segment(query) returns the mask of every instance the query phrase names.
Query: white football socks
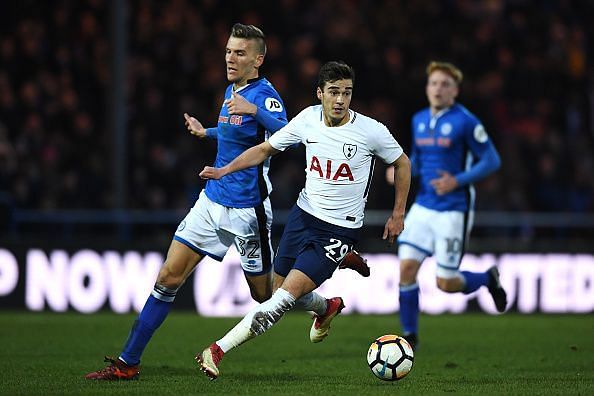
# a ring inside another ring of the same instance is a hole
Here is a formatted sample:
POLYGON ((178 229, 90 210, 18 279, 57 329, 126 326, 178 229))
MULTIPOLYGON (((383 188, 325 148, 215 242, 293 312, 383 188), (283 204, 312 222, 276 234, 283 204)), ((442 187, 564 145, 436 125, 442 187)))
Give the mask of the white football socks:
POLYGON ((315 292, 311 292, 306 294, 297 300, 295 306, 296 308, 308 311, 312 311, 318 315, 324 315, 327 309, 327 300, 315 292))
POLYGON ((271 296, 271 298, 255 307, 233 328, 222 338, 215 342, 225 353, 230 350, 255 337, 262 334, 266 331, 282 318, 285 312, 289 311, 295 304, 295 298, 288 292, 280 288, 271 296))

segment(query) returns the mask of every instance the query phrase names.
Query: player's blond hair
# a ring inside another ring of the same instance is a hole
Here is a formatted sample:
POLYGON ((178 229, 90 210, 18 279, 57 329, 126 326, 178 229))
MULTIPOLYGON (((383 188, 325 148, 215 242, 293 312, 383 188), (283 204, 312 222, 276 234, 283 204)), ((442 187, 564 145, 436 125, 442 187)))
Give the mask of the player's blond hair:
POLYGON ((441 71, 451 76, 458 85, 460 85, 463 79, 463 74, 461 70, 450 62, 431 61, 428 65, 426 69, 426 73, 428 77, 436 70, 441 71))

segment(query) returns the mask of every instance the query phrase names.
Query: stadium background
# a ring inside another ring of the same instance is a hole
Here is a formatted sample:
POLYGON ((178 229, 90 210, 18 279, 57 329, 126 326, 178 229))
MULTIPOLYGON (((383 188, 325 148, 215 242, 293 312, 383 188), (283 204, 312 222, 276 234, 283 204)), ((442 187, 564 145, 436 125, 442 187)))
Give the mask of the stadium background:
MULTIPOLYGON (((47 2, 25 1, 1 2, 0 23, 0 306, 37 310, 94 312, 103 308, 123 313, 142 306, 173 231, 203 186, 196 173, 213 160, 216 146, 211 142, 197 141, 184 130, 182 114, 188 111, 210 127, 216 122, 225 86, 224 47, 233 22, 259 25, 267 35, 268 55, 260 73, 272 81, 284 100, 289 118, 314 101, 317 70, 325 61, 341 59, 356 67, 356 88, 352 108, 385 122, 408 152, 411 114, 427 104, 424 96, 425 66, 432 58, 456 62, 466 74, 459 100, 481 118, 503 157, 502 170, 479 184, 476 226, 469 247, 469 265, 482 268, 493 262, 503 265, 502 278, 514 291, 514 309, 527 312, 594 312, 594 78, 592 54, 593 28, 587 19, 594 11, 590 1, 341 1, 113 1, 88 0, 47 2), (563 294, 562 303, 546 301, 563 294)), ((336 276, 344 288, 382 289, 388 297, 384 305, 355 304, 359 312, 394 312, 397 286, 395 250, 381 242, 380 235, 392 198, 391 187, 385 182, 384 166, 377 166, 369 199, 365 235, 359 249, 371 259, 373 282, 366 282, 345 271, 336 276)), ((206 262, 181 293, 175 309, 196 308, 204 315, 238 315, 251 303, 232 253, 222 268, 206 262), (206 279, 219 286, 204 295, 199 285, 206 279), (237 290, 236 294, 217 295, 220 290, 237 290)), ((304 182, 303 151, 297 150, 273 158, 271 173, 275 214, 274 239, 278 239, 286 213, 304 182)), ((469 303, 432 292, 429 280, 426 296, 433 296, 439 307, 423 306, 425 312, 459 312, 478 307, 490 312, 479 293, 469 303)), ((424 266, 430 280, 431 262, 424 266)))

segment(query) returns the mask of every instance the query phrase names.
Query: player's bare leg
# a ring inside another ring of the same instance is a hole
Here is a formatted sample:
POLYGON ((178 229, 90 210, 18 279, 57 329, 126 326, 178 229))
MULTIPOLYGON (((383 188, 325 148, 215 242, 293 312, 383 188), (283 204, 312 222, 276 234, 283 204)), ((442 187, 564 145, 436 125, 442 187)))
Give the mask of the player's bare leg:
POLYGON ((416 283, 417 278, 417 274, 420 268, 421 264, 419 261, 411 259, 402 259, 400 262, 400 284, 407 285, 411 284, 416 283))
MULTIPOLYGON (((324 315, 327 309, 327 301, 329 300, 323 297, 314 291, 310 291, 312 292, 307 293, 296 300, 295 308, 300 310, 311 311, 316 315, 324 315)), ((273 280, 273 291, 275 291, 281 286, 285 279, 286 278, 276 273, 275 272, 273 280)))
POLYGON ((272 293, 272 271, 268 272, 270 273, 255 276, 245 275, 246 280, 250 288, 250 292, 253 299, 258 302, 261 303, 267 300, 271 297, 272 293))
POLYGON ((297 299, 310 292, 311 292, 317 288, 317 286, 312 279, 311 279, 304 273, 296 269, 292 269, 282 283, 280 287, 289 293, 297 299))
POLYGON ((463 291, 465 284, 463 277, 446 278, 436 277, 436 283, 437 287, 441 290, 448 293, 454 293, 463 291))
POLYGON ((175 240, 173 240, 169 247, 166 260, 159 272, 157 280, 157 283, 169 288, 179 288, 195 268, 198 263, 202 260, 203 256, 191 249, 187 246, 175 240))
POLYGON ((273 276, 272 286, 273 288, 273 292, 275 292, 283 283, 285 279, 285 277, 280 275, 279 274, 275 272, 273 276))

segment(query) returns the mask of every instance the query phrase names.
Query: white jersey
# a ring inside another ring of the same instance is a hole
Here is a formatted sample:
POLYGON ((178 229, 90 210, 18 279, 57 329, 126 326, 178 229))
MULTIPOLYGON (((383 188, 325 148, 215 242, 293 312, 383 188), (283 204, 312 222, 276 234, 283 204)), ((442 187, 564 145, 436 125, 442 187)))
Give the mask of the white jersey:
POLYGON ((312 215, 331 224, 349 228, 360 228, 363 224, 364 211, 371 180, 376 155, 386 163, 390 164, 397 160, 404 151, 384 125, 371 118, 349 110, 349 122, 339 127, 329 127, 324 124, 321 105, 315 105, 305 109, 267 140, 273 148, 283 151, 292 144, 301 143, 306 146, 306 181, 304 189, 300 192, 297 203, 300 208, 312 215))

